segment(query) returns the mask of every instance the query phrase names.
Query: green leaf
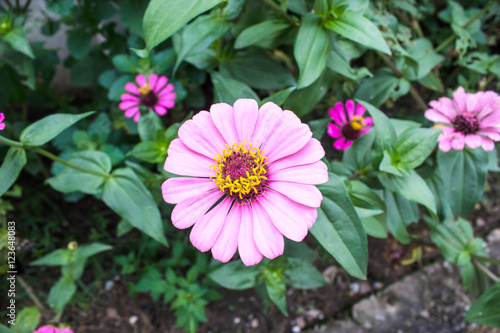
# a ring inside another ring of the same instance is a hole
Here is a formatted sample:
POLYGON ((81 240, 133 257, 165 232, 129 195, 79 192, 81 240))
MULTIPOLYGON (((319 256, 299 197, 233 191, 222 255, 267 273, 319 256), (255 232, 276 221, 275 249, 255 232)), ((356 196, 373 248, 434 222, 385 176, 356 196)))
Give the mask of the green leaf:
POLYGON ((414 40, 411 46, 408 50, 410 54, 418 63, 418 75, 414 78, 409 78, 410 80, 421 79, 430 73, 432 69, 445 59, 442 55, 438 54, 435 52, 431 42, 425 38, 420 38, 414 40))
POLYGON ((111 170, 111 160, 105 153, 98 151, 83 151, 72 153, 69 157, 68 162, 81 168, 96 173, 101 174, 102 176, 86 173, 66 166, 61 173, 54 177, 48 179, 47 182, 56 190, 65 193, 69 193, 77 191, 93 195, 101 192, 102 188, 107 176, 111 170))
POLYGON ((219 268, 208 275, 214 281, 223 287, 229 289, 237 290, 241 290, 251 288, 255 286, 256 282, 257 275, 259 274, 259 266, 245 266, 241 261, 237 260, 224 264, 219 268))
POLYGON ((323 195, 323 200, 319 209, 318 207, 318 218, 310 231, 318 241, 346 270, 352 276, 362 279, 366 279, 367 259, 367 239, 360 220, 355 210, 342 180, 333 173, 329 173, 329 181, 325 184, 317 185, 323 195))
POLYGON ((439 129, 430 129, 418 128, 416 129, 411 129, 403 133, 395 144, 394 147, 399 154, 399 160, 397 166, 408 170, 413 169, 421 165, 433 151, 437 143, 437 139, 441 132, 439 129))
POLYGON ((121 237, 129 232, 133 229, 133 227, 127 220, 123 219, 122 219, 118 225, 117 228, 117 237, 121 237))
POLYGON ((173 40, 175 49, 177 54, 177 58, 174 69, 174 73, 182 61, 187 57, 195 55, 210 47, 211 44, 222 36, 229 29, 230 25, 227 21, 221 19, 216 12, 207 15, 200 16, 184 28, 180 34, 180 38, 176 38, 173 40))
POLYGON ((124 54, 120 54, 113 57, 112 61, 115 67, 119 70, 123 72, 131 73, 136 74, 139 70, 139 59, 136 57, 129 55, 124 54))
POLYGON ((104 251, 106 251, 112 249, 112 246, 106 244, 100 243, 91 243, 93 244, 79 246, 74 252, 74 256, 77 258, 88 258, 104 251))
POLYGON ((458 151, 452 150, 446 153, 438 150, 437 158, 438 166, 444 183, 449 192, 449 203, 453 213, 456 217, 469 214, 482 197, 488 165, 489 158, 487 153, 482 148, 474 149, 465 148, 465 150, 458 151))
POLYGON ((387 230, 386 222, 387 218, 385 213, 378 215, 367 217, 361 219, 364 229, 368 235, 377 238, 387 238, 388 235, 387 230))
POLYGON ((391 52, 381 33, 375 25, 361 14, 349 11, 345 11, 339 18, 330 17, 325 23, 324 26, 346 38, 361 44, 365 46, 382 52, 391 56, 391 52))
POLYGON ((471 323, 481 324, 490 326, 500 328, 500 282, 497 282, 484 293, 471 307, 467 313, 464 319, 466 322, 471 323))
POLYGON ((151 237, 163 245, 167 246, 167 241, 164 234, 163 226, 159 210, 157 204, 155 203, 151 194, 135 174, 130 168, 117 169, 111 174, 111 178, 107 180, 105 184, 102 198, 105 203, 119 215, 130 222, 133 226, 151 237))
POLYGON ((156 133, 159 131, 163 131, 164 129, 162 122, 158 115, 154 112, 150 111, 140 117, 138 125, 138 130, 141 141, 156 141, 156 133))
POLYGON ((225 6, 222 14, 225 19, 228 20, 232 20, 236 18, 240 13, 244 6, 246 0, 228 0, 226 6, 225 6))
POLYGON ((266 290, 268 295, 271 300, 285 316, 289 316, 286 307, 286 288, 285 279, 282 273, 277 271, 266 271, 264 275, 265 282, 266 286, 266 290))
POLYGON ((125 93, 125 89, 124 88, 126 84, 126 83, 134 81, 134 77, 130 75, 124 75, 122 76, 121 76, 112 83, 108 93, 108 98, 112 101, 119 101, 121 97, 121 95, 125 93))
POLYGON ((76 285, 74 281, 69 279, 63 276, 53 285, 49 293, 47 302, 53 309, 54 307, 57 314, 61 314, 65 306, 69 302, 76 291, 76 285))
POLYGON ((294 46, 294 56, 297 62, 299 68, 300 74, 297 88, 300 89, 309 86, 320 77, 324 70, 332 47, 329 33, 323 27, 321 23, 321 19, 316 15, 308 13, 302 17, 302 21, 299 30, 294 46))
POLYGON ((148 1, 136 0, 126 0, 121 2, 120 1, 119 11, 122 23, 124 27, 128 28, 130 32, 139 36, 143 38, 143 31, 142 27, 144 14, 148 5, 148 1))
MULTIPOLYGON (((346 150, 343 157, 343 163, 352 170, 360 171, 370 165, 371 159, 371 152, 372 148, 376 135, 376 128, 375 130, 371 130, 367 133, 359 138, 355 140, 351 147, 346 150)), ((390 131, 390 129, 387 130, 390 131)))
POLYGON ((192 19, 202 13, 210 9, 221 2, 223 0, 186 0, 182 1, 174 0, 151 0, 144 15, 143 24, 143 29, 147 50, 149 51, 172 35, 192 19))
POLYGON ((71 13, 71 11, 74 6, 74 1, 72 0, 46 0, 46 4, 47 8, 48 9, 54 13, 55 13, 62 16, 62 17, 67 16, 71 13))
POLYGON ((20 148, 10 147, 0 169, 0 198, 12 185, 17 179, 21 171, 26 164, 27 160, 25 150, 20 148))
POLYGON ((419 123, 414 121, 408 120, 399 119, 393 118, 389 119, 395 130, 398 138, 405 132, 408 130, 418 128, 422 126, 423 125, 419 123))
POLYGON ((33 307, 26 307, 21 310, 17 316, 15 321, 16 325, 14 326, 17 333, 30 333, 36 330, 40 321, 40 315, 39 311, 36 307, 32 306, 33 307))
POLYGON ((33 262, 30 263, 30 265, 37 265, 56 266, 60 266, 67 265, 70 261, 70 259, 69 250, 65 249, 58 249, 48 254, 43 257, 38 259, 33 262))
MULTIPOLYGON (((412 210, 411 203, 403 197, 397 194, 392 193, 391 191, 385 190, 386 218, 386 224, 387 228, 396 239, 403 244, 409 244, 411 240, 406 227, 408 223, 418 221, 418 206, 415 210, 412 211, 417 214, 411 214, 412 210)), ((413 203, 415 207, 417 205, 413 203)))
POLYGON ((155 141, 142 141, 135 146, 128 154, 148 163, 158 163, 164 161, 167 151, 167 146, 159 143, 155 141))
POLYGON ((330 118, 324 118, 322 119, 316 119, 309 122, 307 124, 310 128, 313 134, 313 138, 318 139, 316 140, 321 140, 325 133, 326 133, 328 124, 333 120, 330 118))
MULTIPOLYGON (((356 208, 360 208, 366 210, 374 211, 376 213, 370 216, 376 215, 382 213, 385 209, 385 205, 381 198, 369 187, 365 184, 360 181, 356 180, 357 181, 349 181, 347 188, 350 198, 353 204, 356 208)), ((358 214, 361 218, 366 217, 359 214, 360 211, 358 209, 358 214)))
POLYGON ((367 79, 361 84, 355 94, 355 98, 358 99, 365 100, 378 107, 382 104, 389 98, 396 100, 400 97, 405 95, 409 92, 410 86, 409 81, 404 78, 397 78, 391 70, 387 68, 382 68, 376 71, 374 76, 367 79))
POLYGON ((288 258, 289 266, 285 273, 286 283, 294 288, 301 289, 309 289, 318 288, 323 286, 327 284, 320 272, 308 261, 303 259, 295 258, 288 258))
POLYGON ((277 92, 266 98, 259 103, 259 106, 261 106, 268 102, 272 102, 277 105, 281 107, 285 102, 292 92, 295 91, 296 87, 291 87, 277 92))
POLYGON ((24 54, 32 59, 36 59, 34 55, 29 42, 25 35, 24 29, 20 28, 15 28, 6 34, 2 36, 3 41, 7 42, 11 47, 20 52, 24 54))
POLYGON ((73 57, 77 59, 81 59, 88 55, 90 51, 91 44, 92 34, 84 28, 79 28, 81 29, 76 29, 72 30, 67 33, 67 43, 68 49, 70 53, 73 57))
POLYGON ((458 258, 462 252, 467 252, 468 244, 473 240, 473 229, 469 222, 461 218, 456 222, 449 219, 440 224, 435 227, 430 229, 432 241, 438 246, 446 260, 453 263, 458 263, 458 258))
POLYGON ((289 24, 277 19, 267 20, 251 26, 242 31, 237 38, 235 42, 235 48, 239 49, 258 44, 265 41, 274 39, 279 36, 282 32, 290 27, 289 24))
POLYGON ((50 115, 32 124, 22 131, 20 136, 20 140, 24 145, 33 146, 40 146, 51 140, 64 130, 80 120, 96 112, 92 111, 77 115, 67 114, 58 114, 50 115))
POLYGON ((436 214, 436 203, 432 192, 421 176, 417 174, 414 170, 410 170, 409 175, 405 175, 400 177, 379 171, 378 178, 382 184, 389 190, 403 196, 407 199, 421 204, 427 208, 433 213, 436 214))
POLYGON ((375 131, 375 144, 382 150, 389 149, 396 141, 397 137, 396 132, 390 120, 384 113, 374 106, 367 102, 362 100, 355 100, 364 106, 369 113, 373 120, 375 131))
POLYGON ((232 105, 237 99, 244 98, 250 98, 259 101, 258 95, 249 87, 245 84, 241 82, 227 77, 222 74, 214 71, 211 75, 212 82, 214 86, 215 94, 215 102, 223 102, 232 105))
POLYGON ((372 77, 373 75, 366 67, 356 68, 352 68, 348 60, 344 58, 342 54, 336 50, 332 50, 327 61, 327 67, 336 72, 352 80, 356 81, 367 76, 372 77))

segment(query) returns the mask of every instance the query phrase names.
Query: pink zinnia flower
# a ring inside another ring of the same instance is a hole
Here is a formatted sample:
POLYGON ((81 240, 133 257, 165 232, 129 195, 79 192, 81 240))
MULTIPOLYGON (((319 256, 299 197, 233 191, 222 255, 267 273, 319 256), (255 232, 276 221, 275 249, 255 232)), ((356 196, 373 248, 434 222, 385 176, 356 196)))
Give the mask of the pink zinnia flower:
POLYGON ((333 120, 333 124, 329 122, 327 132, 330 137, 337 139, 333 144, 334 148, 345 151, 348 147, 352 145, 353 141, 368 132, 373 124, 373 121, 371 117, 362 117, 366 111, 364 106, 360 104, 356 106, 354 100, 348 100, 345 104, 345 111, 344 108, 344 104, 341 102, 336 103, 334 107, 329 110, 330 116, 333 120))
POLYGON ((458 150, 463 150, 466 145, 472 149, 481 147, 486 151, 490 151, 494 149, 494 141, 500 141, 500 98, 497 93, 492 91, 478 92, 474 94, 466 93, 464 89, 460 86, 453 94, 453 99, 442 97, 436 101, 432 101, 428 104, 432 107, 425 112, 425 118, 441 124, 437 126, 443 130, 438 139, 440 151, 447 152, 451 149, 458 150))
POLYGON ((144 75, 137 75, 136 80, 138 86, 131 82, 127 83, 125 86, 126 93, 121 96, 121 103, 119 104, 119 108, 125 111, 125 117, 129 118, 133 118, 135 122, 138 122, 140 117, 140 105, 148 107, 150 110, 155 111, 158 115, 162 116, 166 114, 168 109, 174 107, 176 95, 173 91, 175 87, 170 83, 167 84, 168 80, 166 76, 159 76, 156 74, 150 74, 147 81, 144 75))
POLYGON ((73 333, 73 330, 63 327, 64 328, 59 328, 51 326, 43 326, 32 332, 33 333, 73 333))
POLYGON ((170 178, 162 184, 163 198, 167 203, 177 204, 170 216, 175 227, 182 229, 193 226, 190 239, 194 246, 203 252, 211 249, 214 258, 223 262, 229 261, 238 249, 241 259, 245 265, 254 265, 261 261, 263 256, 272 259, 282 254, 284 249, 284 236, 294 241, 301 242, 317 218, 317 210, 322 200, 321 192, 313 185, 328 182, 327 166, 320 160, 326 153, 317 139, 313 139, 310 129, 291 111, 284 111, 274 103, 268 102, 259 109, 256 100, 238 99, 233 106, 223 103, 212 105, 210 112, 202 111, 183 124, 179 130, 179 137, 171 143, 165 165, 166 171, 188 177, 170 178))
POLYGON ((0 130, 4 130, 6 125, 7 124, 3 123, 3 121, 5 118, 4 113, 0 113, 0 130))

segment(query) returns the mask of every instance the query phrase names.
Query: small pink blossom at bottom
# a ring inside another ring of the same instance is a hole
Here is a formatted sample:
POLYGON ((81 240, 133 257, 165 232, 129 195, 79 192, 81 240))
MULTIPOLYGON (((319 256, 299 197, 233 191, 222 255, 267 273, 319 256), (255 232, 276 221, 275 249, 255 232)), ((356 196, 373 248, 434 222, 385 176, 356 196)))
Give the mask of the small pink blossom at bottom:
POLYGON ((479 92, 475 93, 466 93, 464 89, 460 87, 453 94, 453 99, 446 97, 442 97, 435 101, 430 102, 431 109, 427 109, 424 117, 439 124, 435 126, 441 128, 443 133, 438 137, 439 149, 444 152, 448 152, 450 149, 457 150, 462 150, 467 146, 472 149, 481 147, 486 151, 490 151, 494 149, 494 141, 500 141, 500 96, 496 93, 492 91, 479 92))
POLYGON ((169 179, 162 184, 163 199, 167 202, 176 205, 171 215, 174 226, 180 229, 192 227, 190 238, 193 245, 203 252, 211 249, 213 257, 222 262, 230 261, 237 249, 242 262, 247 266, 257 264, 265 257, 272 259, 284 253, 284 236, 296 242, 301 242, 317 219, 317 210, 322 200, 322 193, 314 186, 328 181, 327 167, 320 159, 326 154, 319 141, 313 138, 311 130, 291 111, 283 110, 271 101, 259 108, 257 101, 250 99, 238 99, 233 106, 223 103, 211 105, 210 112, 202 111, 186 122, 179 129, 179 138, 172 141, 164 167, 166 171, 183 176, 169 179))
POLYGON ((31 333, 74 333, 73 330, 70 329, 65 327, 59 328, 51 326, 43 326, 41 327, 31 333))
POLYGON ((329 110, 330 116, 333 120, 333 123, 328 124, 327 132, 330 137, 336 139, 333 145, 338 150, 345 150, 352 145, 355 140, 370 131, 373 121, 371 117, 363 117, 366 111, 363 105, 359 104, 356 106, 354 100, 348 100, 345 104, 345 110, 344 107, 344 103, 340 102, 336 103, 334 107, 329 110))
POLYGON ((138 122, 140 117, 140 111, 139 106, 147 106, 151 111, 155 111, 158 115, 162 116, 166 114, 168 109, 174 107, 176 95, 174 92, 174 86, 170 83, 167 84, 168 78, 164 76, 159 76, 156 74, 150 74, 147 80, 144 75, 137 75, 136 80, 138 86, 131 82, 127 83, 124 89, 128 92, 121 95, 121 103, 119 104, 119 108, 125 111, 125 117, 129 118, 133 118, 135 122, 138 122))
POLYGON ((0 113, 0 130, 4 130, 6 125, 7 124, 3 123, 3 122, 5 118, 4 113, 0 113))

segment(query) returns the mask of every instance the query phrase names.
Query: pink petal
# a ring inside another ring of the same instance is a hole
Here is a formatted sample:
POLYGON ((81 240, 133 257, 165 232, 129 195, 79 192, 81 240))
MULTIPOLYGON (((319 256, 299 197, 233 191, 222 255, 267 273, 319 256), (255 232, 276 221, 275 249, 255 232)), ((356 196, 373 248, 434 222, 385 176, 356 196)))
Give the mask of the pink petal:
POLYGON ((485 117, 496 109, 497 113, 500 106, 500 96, 496 92, 490 91, 480 92, 476 94, 479 98, 475 111, 478 112, 478 117, 481 118, 485 117))
POLYGON ((313 163, 321 159, 325 156, 325 152, 321 144, 317 139, 311 138, 307 144, 301 149, 294 154, 288 156, 268 164, 273 173, 283 169, 295 166, 313 163))
POLYGON ((338 138, 342 136, 341 128, 340 128, 332 123, 329 123, 327 129, 327 133, 330 137, 334 138, 338 138))
POLYGON ((214 123, 220 133, 228 145, 231 146, 235 143, 238 143, 238 137, 234 123, 233 107, 225 103, 219 103, 211 106, 210 111, 211 116, 214 123))
POLYGON ((199 177, 209 177, 215 174, 215 171, 210 166, 214 164, 214 160, 206 157, 191 150, 184 145, 180 139, 176 139, 171 142, 168 151, 168 156, 165 162, 164 169, 168 172, 180 175, 199 177))
POLYGON ((4 130, 6 126, 6 124, 4 123, 0 123, 0 130, 4 130))
POLYGON ((259 109, 256 101, 252 99, 240 99, 235 102, 233 107, 234 113, 234 123, 238 134, 239 142, 251 142, 252 136, 254 131, 258 116, 259 109))
POLYGON ((241 216, 241 210, 234 204, 226 218, 225 222, 215 243, 212 249, 212 254, 215 259, 225 263, 229 261, 234 255, 237 249, 238 245, 238 238, 240 226, 241 216))
POLYGON ((288 238, 294 241, 299 242, 303 240, 307 234, 308 230, 308 225, 312 225, 317 217, 317 214, 310 214, 311 211, 317 212, 316 209, 301 205, 276 192, 267 190, 264 195, 260 197, 258 201, 267 213, 273 224, 279 232, 288 238))
POLYGON ((140 74, 136 76, 136 82, 138 83, 139 87, 142 87, 146 85, 147 83, 145 76, 141 74, 140 74))
POLYGON ((351 140, 346 140, 346 141, 342 149, 345 151, 353 144, 353 141, 351 140))
POLYGON ((171 217, 172 222, 175 227, 179 229, 184 229, 189 227, 196 223, 223 195, 220 191, 211 191, 182 201, 175 206, 172 212, 171 217))
POLYGON ((155 107, 154 105, 154 109, 157 114, 161 116, 165 115, 167 112, 166 108, 158 105, 156 105, 155 107))
MULTIPOLYGON (((225 141, 215 126, 210 115, 207 111, 202 111, 193 117, 193 119, 185 122, 180 128, 178 132, 179 137, 186 146, 192 150, 204 155, 210 159, 211 159, 217 154, 221 154, 223 149, 225 148, 225 141)), ((216 163, 212 160, 212 164, 216 163)))
POLYGON ((208 212, 196 222, 190 234, 190 240, 193 245, 202 252, 205 252, 212 248, 223 226, 232 203, 234 199, 227 197, 211 210, 208 212))
POLYGON ((490 127, 488 126, 494 127, 498 127, 500 124, 500 108, 498 111, 492 112, 489 114, 484 118, 480 120, 480 126, 481 128, 486 127, 490 127))
MULTIPOLYGON (((155 88, 154 86, 154 91, 160 95, 166 93, 163 89, 167 83, 168 82, 168 78, 164 76, 160 76, 157 81, 155 88)), ((173 87, 174 88, 172 84, 170 84, 166 87, 168 88, 168 86, 171 86, 171 91, 173 91, 173 87)))
POLYGON ((434 109, 430 109, 426 110, 424 115, 428 120, 439 123, 448 123, 448 124, 452 123, 453 119, 451 119, 446 115, 434 109))
POLYGON ((169 109, 174 107, 175 106, 175 102, 172 100, 160 100, 158 103, 163 107, 169 109))
POLYGON ((337 150, 341 150, 343 147, 345 143, 346 139, 343 137, 341 137, 341 138, 335 141, 333 145, 333 147, 337 149, 337 150))
POLYGON ((138 87, 133 83, 132 82, 128 82, 125 86, 124 89, 129 92, 136 95, 140 95, 140 91, 138 87))
POLYGON ((370 117, 365 117, 364 120, 365 126, 373 126, 373 119, 370 117))
POLYGON ((249 205, 242 205, 240 206, 234 206, 233 209, 237 209, 241 211, 241 222, 238 237, 238 251, 241 259, 243 263, 247 266, 255 265, 261 261, 263 257, 262 253, 258 249, 255 243, 253 233, 253 215, 252 210, 249 205))
POLYGON ((134 107, 125 111, 125 117, 127 118, 131 118, 135 116, 136 114, 140 114, 140 112, 139 107, 134 107))
POLYGON ((480 135, 474 134, 469 134, 465 136, 465 144, 472 149, 475 149, 481 146, 482 144, 482 138, 480 135))
MULTIPOLYGON (((122 110, 126 110, 132 107, 137 107, 138 105, 138 101, 124 101, 119 104, 119 108, 122 110)), ((129 116, 128 118, 130 118, 129 116)))
POLYGON ((272 102, 268 102, 260 108, 257 120, 251 142, 252 142, 252 145, 259 147, 268 139, 268 137, 279 124, 281 119, 283 115, 283 112, 281 108, 272 102))
POLYGON ((482 137, 482 148, 486 151, 492 151, 495 147, 494 143, 491 139, 484 137, 482 137))
POLYGON ((135 114, 133 118, 134 122, 138 123, 140 118, 140 112, 139 112, 135 114))
POLYGON ((433 101, 429 102, 429 105, 435 110, 439 112, 448 118, 454 120, 457 115, 457 110, 456 110, 452 100, 451 99, 446 97, 443 97, 438 99, 438 101, 433 101))
MULTIPOLYGON (((162 97, 170 93, 172 93, 173 90, 174 92, 174 88, 175 88, 173 84, 169 83, 164 87, 165 88, 160 90, 162 91, 158 91, 159 96, 162 97)), ((160 77, 158 85, 160 85, 162 76, 160 77)), ((165 84, 167 79, 165 76, 165 84)))
POLYGON ((269 180, 280 181, 284 181, 295 182, 305 184, 311 184, 313 185, 325 183, 328 181, 328 172, 326 164, 321 161, 318 161, 313 163, 304 165, 296 166, 284 169, 278 171, 274 171, 271 164, 269 164, 269 180))
POLYGON ((129 101, 135 101, 138 105, 140 100, 139 97, 131 94, 130 94, 125 93, 121 95, 121 100, 122 102, 129 101))
POLYGON ((459 115, 467 110, 467 95, 468 95, 465 91, 463 87, 459 87, 454 93, 453 91, 453 104, 459 115))
POLYGON ((451 142, 451 147, 455 150, 463 150, 465 146, 465 139, 463 135, 458 135, 454 137, 451 142))
POLYGON ((276 229, 266 211, 258 201, 252 202, 253 222, 253 234, 255 243, 259 251, 266 257, 270 259, 273 259, 282 254, 284 250, 284 239, 282 234, 276 229))
MULTIPOLYGON (((178 177, 167 179, 162 185, 162 190, 163 198, 167 203, 176 204, 187 199, 191 197, 197 196, 201 194, 206 194, 208 192, 217 188, 213 180, 206 178, 197 178, 178 177)), ((218 193, 221 195, 221 192, 218 193)))
POLYGON ((439 140, 439 149, 444 152, 446 153, 447 152, 451 149, 451 142, 452 138, 447 137, 443 137, 443 139, 439 140))
POLYGON ((356 112, 355 115, 359 117, 361 117, 365 114, 366 110, 364 106, 361 104, 357 104, 356 108, 356 112))
POLYGON ((336 104, 334 108, 329 109, 329 114, 330 116, 333 120, 336 123, 340 126, 342 126, 346 123, 345 116, 342 103, 340 102, 336 104))
POLYGON ((345 104, 346 112, 347 110, 348 119, 351 120, 353 119, 355 111, 355 104, 353 100, 347 100, 345 104))
POLYGON ((148 78, 148 82, 152 91, 156 92, 156 86, 158 78, 158 75, 153 73, 151 74, 150 74, 148 78))

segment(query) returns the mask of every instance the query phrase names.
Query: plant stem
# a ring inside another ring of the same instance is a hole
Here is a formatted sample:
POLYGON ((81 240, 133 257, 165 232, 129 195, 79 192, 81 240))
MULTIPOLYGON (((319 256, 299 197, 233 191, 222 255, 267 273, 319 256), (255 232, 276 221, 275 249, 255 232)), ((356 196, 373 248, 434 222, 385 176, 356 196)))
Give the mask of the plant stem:
MULTIPOLYGON (((492 5, 499 0, 493 0, 488 3, 485 7, 472 18, 463 26, 460 28, 465 29, 466 29, 479 18, 486 12, 487 12, 492 5)), ((435 50, 436 54, 442 50, 457 37, 456 33, 454 33, 451 35, 444 41, 439 45, 437 47, 435 50)))
POLYGON ((261 0, 265 3, 270 6, 273 10, 277 12, 281 15, 288 21, 292 24, 297 27, 299 26, 299 23, 297 22, 289 15, 278 5, 272 0, 261 0))
POLYGON ((47 311, 44 305, 43 304, 34 293, 31 287, 22 277, 18 275, 19 276, 15 276, 27 293, 30 299, 34 302, 36 306, 41 312, 45 312, 47 311))
POLYGON ((493 273, 486 267, 478 261, 477 260, 473 258, 472 261, 475 265, 481 269, 484 273, 494 281, 496 282, 500 282, 500 278, 498 277, 493 273))
POLYGON ((27 148, 29 149, 44 156, 49 158, 66 166, 85 173, 91 174, 96 176, 108 178, 110 176, 109 175, 101 173, 95 172, 81 168, 62 159, 45 150, 38 147, 34 148, 27 148))
POLYGON ((483 256, 474 254, 471 254, 472 258, 473 258, 479 261, 484 261, 496 264, 496 265, 500 265, 500 260, 483 256))
MULTIPOLYGON (((410 93, 417 103, 422 110, 424 111, 428 109, 427 105, 424 100, 414 86, 410 83, 409 82, 410 88, 410 93)), ((376 52, 382 59, 391 69, 397 76, 398 78, 402 78, 404 76, 403 74, 396 66, 389 57, 382 53, 378 51, 376 51, 376 52)))

